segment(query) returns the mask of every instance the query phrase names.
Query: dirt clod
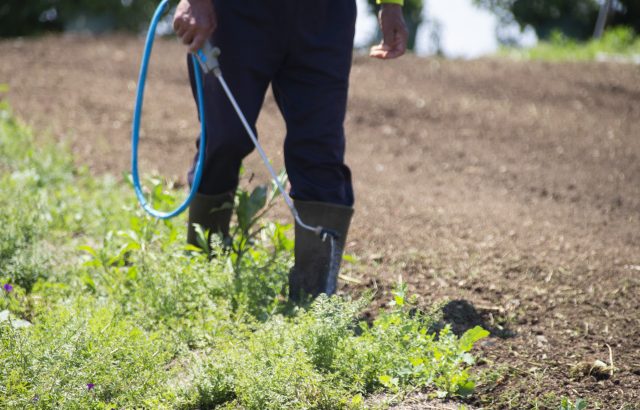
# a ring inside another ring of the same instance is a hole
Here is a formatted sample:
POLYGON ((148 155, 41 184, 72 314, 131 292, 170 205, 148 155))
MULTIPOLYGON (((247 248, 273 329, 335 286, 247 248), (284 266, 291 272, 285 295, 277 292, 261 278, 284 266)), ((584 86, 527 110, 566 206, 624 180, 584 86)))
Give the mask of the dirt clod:
POLYGON ((580 379, 591 376, 598 380, 603 380, 608 379, 612 377, 615 370, 612 366, 608 365, 602 361, 598 360, 595 360, 591 362, 581 362, 571 368, 570 373, 571 377, 575 379, 580 379))

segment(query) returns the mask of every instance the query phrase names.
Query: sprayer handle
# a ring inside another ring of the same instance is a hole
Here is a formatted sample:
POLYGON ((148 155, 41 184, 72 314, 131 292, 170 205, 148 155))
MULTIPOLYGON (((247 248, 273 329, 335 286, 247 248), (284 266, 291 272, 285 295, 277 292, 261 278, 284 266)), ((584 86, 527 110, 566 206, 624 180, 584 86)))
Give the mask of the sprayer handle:
POLYGON ((211 72, 215 72, 220 70, 218 58, 221 53, 219 47, 213 47, 209 41, 206 41, 203 47, 196 52, 195 56, 199 63, 204 73, 207 74, 211 72))

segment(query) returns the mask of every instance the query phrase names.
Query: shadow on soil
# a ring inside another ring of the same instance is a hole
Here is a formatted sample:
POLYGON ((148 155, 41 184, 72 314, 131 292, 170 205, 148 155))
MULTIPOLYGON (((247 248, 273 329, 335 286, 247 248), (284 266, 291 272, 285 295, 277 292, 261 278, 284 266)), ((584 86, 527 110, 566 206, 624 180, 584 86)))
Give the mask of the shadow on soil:
POLYGON ((492 337, 504 339, 515 337, 516 333, 508 328, 494 326, 490 324, 487 316, 489 312, 481 313, 469 302, 465 300, 454 300, 445 304, 442 308, 443 317, 441 322, 438 323, 435 330, 438 331, 447 324, 449 324, 453 333, 459 336, 476 326, 480 326, 490 332, 492 337))

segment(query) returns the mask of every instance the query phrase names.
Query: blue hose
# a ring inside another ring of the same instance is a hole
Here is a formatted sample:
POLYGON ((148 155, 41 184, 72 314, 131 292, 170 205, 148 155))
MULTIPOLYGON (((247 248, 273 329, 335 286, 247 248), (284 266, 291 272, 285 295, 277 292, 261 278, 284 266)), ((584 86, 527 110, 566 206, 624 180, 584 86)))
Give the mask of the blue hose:
POLYGON ((200 121, 201 126, 199 152, 190 193, 183 203, 173 210, 167 212, 153 209, 144 196, 138 170, 138 156, 139 134, 146 78, 157 25, 167 8, 169 0, 162 0, 154 14, 147 35, 139 76, 132 130, 132 178, 136 195, 140 204, 147 213, 158 219, 170 219, 180 214, 187 208, 197 192, 202 177, 206 142, 206 137, 202 75, 197 59, 192 54, 195 81, 196 85, 200 121))

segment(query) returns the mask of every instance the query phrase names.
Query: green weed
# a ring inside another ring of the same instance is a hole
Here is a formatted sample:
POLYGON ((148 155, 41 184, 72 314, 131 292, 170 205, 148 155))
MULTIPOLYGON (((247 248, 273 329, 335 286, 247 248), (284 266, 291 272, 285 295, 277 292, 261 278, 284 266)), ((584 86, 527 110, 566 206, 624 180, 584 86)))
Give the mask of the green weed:
POLYGON ((563 398, 560 405, 559 410, 583 410, 587 409, 587 403, 586 401, 582 399, 577 399, 573 404, 570 399, 566 398, 563 398))
MULTIPOLYGON (((355 301, 337 297, 320 297, 307 308, 293 307, 283 302, 292 255, 291 226, 265 222, 263 216, 274 198, 275 190, 262 187, 238 191, 232 242, 207 244, 210 252, 202 253, 184 245, 185 220, 157 221, 145 215, 138 207, 129 185, 111 177, 95 178, 76 166, 62 148, 42 141, 35 142, 29 130, 16 121, 5 104, 0 106, 0 286, 0 408, 180 408, 311 409, 362 408, 367 394, 425 389, 440 397, 469 395, 475 387, 470 369, 474 362, 469 350, 488 332, 476 327, 458 339, 447 327, 436 336, 432 331, 434 315, 419 312, 401 283, 396 290, 391 308, 380 312, 371 324, 358 318, 370 301, 367 297, 355 301)), ((154 205, 161 207, 176 204, 179 194, 163 186, 160 180, 148 179, 147 184, 154 205)))

